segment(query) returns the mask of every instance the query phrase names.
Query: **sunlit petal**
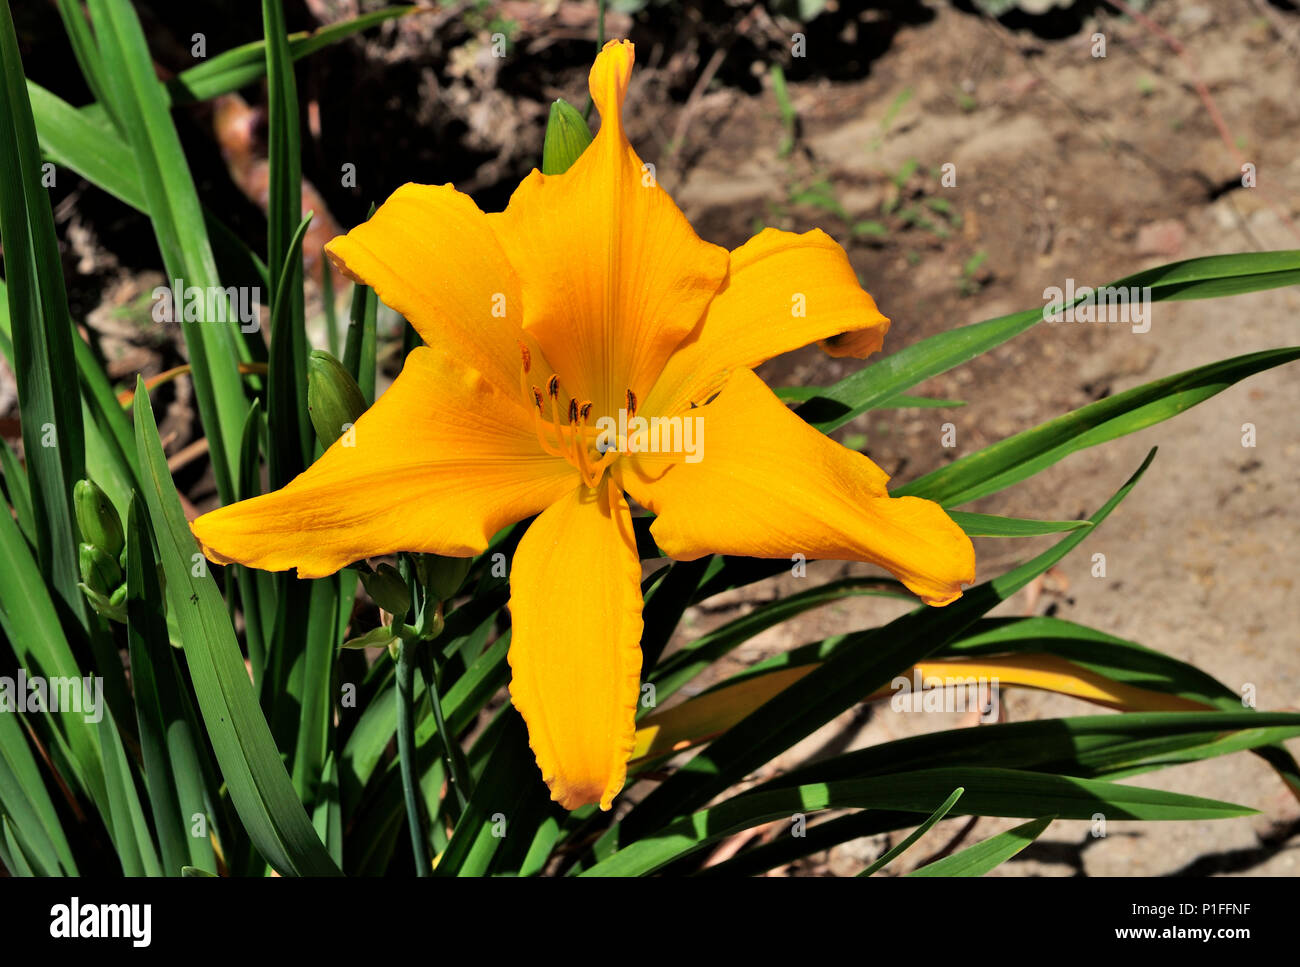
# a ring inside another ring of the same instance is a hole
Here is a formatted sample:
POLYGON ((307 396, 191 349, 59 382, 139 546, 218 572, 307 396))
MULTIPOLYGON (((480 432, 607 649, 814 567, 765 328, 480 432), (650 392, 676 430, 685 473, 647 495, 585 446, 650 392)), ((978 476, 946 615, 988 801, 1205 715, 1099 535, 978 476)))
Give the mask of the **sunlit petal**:
POLYGON ((612 41, 599 55, 590 75, 590 89, 603 123, 594 141, 566 174, 546 176, 534 170, 520 185, 503 214, 488 216, 519 276, 524 302, 523 327, 536 338, 552 368, 559 374, 564 395, 594 402, 596 415, 611 415, 626 403, 628 391, 644 400, 672 349, 696 324, 726 275, 729 254, 722 248, 702 241, 630 145, 622 128, 621 109, 633 63, 632 44, 612 41))
POLYGON ((689 560, 716 552, 765 558, 818 558, 867 561, 886 568, 928 604, 943 605, 960 596, 962 585, 974 580, 974 555, 970 540, 936 503, 916 498, 888 498, 885 475, 871 460, 832 441, 790 412, 750 370, 734 373, 714 403, 689 412, 687 417, 702 420, 702 432, 697 430, 698 461, 693 463, 666 455, 625 458, 620 475, 627 492, 659 516, 650 529, 660 548, 672 558, 689 560))
POLYGON ((689 402, 701 402, 715 386, 720 374, 739 369, 752 369, 768 359, 818 341, 833 355, 865 356, 880 348, 890 323, 862 288, 843 249, 820 229, 798 234, 767 228, 732 253, 728 281, 709 306, 703 321, 671 357, 647 401, 646 412, 671 413, 689 402))
POLYGON ((423 347, 413 350, 395 384, 320 459, 281 490, 227 506, 197 518, 191 526, 207 555, 218 563, 236 562, 271 571, 296 567, 301 578, 324 576, 356 560, 402 550, 465 556, 482 551, 494 533, 503 526, 541 511, 576 485, 576 474, 565 461, 540 452, 530 420, 520 404, 460 361, 423 347))
POLYGON ((398 189, 368 220, 325 246, 332 260, 350 276, 372 286, 381 300, 407 318, 429 347, 457 356, 503 389, 517 393, 520 362, 518 343, 522 312, 517 277, 483 214, 469 197, 449 186, 407 184, 398 189))
POLYGON ((606 484, 598 491, 578 487, 540 515, 530 526, 515 553, 511 573, 512 639, 508 656, 512 670, 511 697, 528 725, 530 743, 554 799, 570 810, 592 802, 607 810, 624 782, 635 731, 634 720, 641 669, 641 571, 627 504, 620 492, 606 484))

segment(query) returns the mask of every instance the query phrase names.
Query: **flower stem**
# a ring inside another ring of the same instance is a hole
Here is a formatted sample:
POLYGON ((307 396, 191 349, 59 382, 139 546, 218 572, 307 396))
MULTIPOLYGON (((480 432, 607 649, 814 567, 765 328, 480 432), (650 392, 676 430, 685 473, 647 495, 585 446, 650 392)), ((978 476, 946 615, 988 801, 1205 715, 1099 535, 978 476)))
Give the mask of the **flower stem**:
POLYGON ((470 793, 470 774, 463 750, 447 728, 442 710, 435 664, 431 648, 423 648, 420 653, 421 670, 435 723, 438 735, 442 741, 450 785, 454 794, 454 803, 448 803, 448 810, 453 824, 458 821, 467 804, 470 793))
POLYGON ((431 876, 432 866, 424 833, 422 817, 423 811, 415 760, 416 756, 413 709, 413 650, 419 647, 420 642, 400 638, 396 670, 397 716, 397 734, 399 763, 412 848, 418 877, 431 876))

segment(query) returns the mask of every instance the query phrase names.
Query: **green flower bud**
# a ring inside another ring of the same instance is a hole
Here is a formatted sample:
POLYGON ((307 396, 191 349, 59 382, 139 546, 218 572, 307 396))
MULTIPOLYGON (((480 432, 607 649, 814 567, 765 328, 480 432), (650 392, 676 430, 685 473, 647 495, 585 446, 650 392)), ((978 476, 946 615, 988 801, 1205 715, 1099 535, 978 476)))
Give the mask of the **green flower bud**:
POLYGON ((568 170, 593 140, 588 124, 579 111, 562 99, 558 99, 552 103, 543 148, 542 172, 547 175, 561 174, 568 170))
POLYGON ((411 602, 409 587, 406 582, 392 565, 383 563, 373 572, 361 572, 361 580, 371 598, 384 610, 399 617, 404 616, 410 608, 411 602))
POLYGON ((122 583, 122 572, 116 561, 101 549, 89 543, 80 543, 79 548, 79 569, 82 580, 88 587, 100 594, 107 595, 115 591, 122 583))
POLYGON ((94 590, 82 581, 77 585, 93 609, 105 618, 116 622, 123 623, 127 622, 127 615, 125 603, 113 604, 109 597, 94 590))
POLYGON ((445 628, 445 620, 441 606, 440 604, 433 612, 431 617, 427 618, 425 626, 422 631, 422 640, 432 640, 437 638, 441 635, 445 628))
POLYGON ((366 409, 365 400, 356 382, 337 359, 325 351, 315 350, 310 354, 308 369, 308 408, 315 432, 323 447, 328 448, 344 434, 345 428, 356 422, 366 409))
POLYGON ((84 541, 98 548, 111 558, 117 558, 124 550, 124 534, 121 520, 115 508, 104 492, 92 480, 84 479, 77 482, 74 487, 74 506, 77 523, 84 541))
POLYGON ((471 563, 471 558, 452 558, 427 553, 419 558, 418 573, 420 581, 434 598, 439 601, 444 601, 450 598, 461 588, 471 563))

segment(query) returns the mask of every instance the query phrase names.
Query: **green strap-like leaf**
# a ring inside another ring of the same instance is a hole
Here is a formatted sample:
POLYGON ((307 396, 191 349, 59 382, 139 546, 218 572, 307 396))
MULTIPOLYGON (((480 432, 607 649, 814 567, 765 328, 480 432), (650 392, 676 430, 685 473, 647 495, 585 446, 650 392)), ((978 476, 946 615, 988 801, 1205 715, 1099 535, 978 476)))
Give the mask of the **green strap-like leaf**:
MULTIPOLYGON (((264 41, 254 41, 213 56, 204 62, 183 72, 166 86, 173 101, 179 103, 207 100, 258 82, 266 72, 266 54, 264 41)), ((295 61, 385 21, 412 13, 421 8, 409 5, 388 7, 366 13, 350 20, 325 26, 311 32, 301 32, 287 36, 289 54, 295 61)))
MULTIPOLYGON (((967 406, 966 401, 925 397, 910 395, 899 395, 870 406, 869 410, 916 408, 957 408, 967 406)), ((828 387, 818 386, 793 386, 774 388, 775 394, 785 402, 803 402, 824 396, 828 391, 828 387)))
MULTIPOLYGON (((862 413, 1017 336, 1043 320, 1042 306, 955 329, 932 336, 868 365, 828 388, 797 410, 806 421, 824 432, 831 432, 862 413)), ((1211 298, 1300 284, 1300 250, 1212 256, 1192 259, 1150 269, 1110 284, 1116 287, 1151 286, 1151 301, 1211 298)))
POLYGON ((966 790, 959 786, 927 819, 910 834, 858 874, 861 877, 868 877, 879 871, 910 848, 948 813, 966 790))
MULTIPOLYGON (((6 494, 16 520, 25 538, 34 546, 36 542, 35 524, 30 495, 29 482, 16 454, 6 440, 0 440, 0 473, 3 477, 6 494)), ((4 294, 0 292, 0 299, 4 294)))
POLYGON ((888 596, 913 600, 897 581, 878 578, 847 578, 803 591, 763 605, 703 635, 678 649, 657 667, 649 677, 655 688, 656 703, 660 703, 718 659, 761 632, 813 608, 854 596, 888 596))
POLYGON ((12 870, 14 874, 20 877, 31 877, 39 875, 50 875, 38 854, 37 861, 39 870, 33 868, 20 840, 20 834, 7 815, 0 814, 0 828, 2 828, 4 845, 3 858, 7 868, 12 870))
MULTIPOLYGON (((349 325, 345 335, 344 354, 342 360, 344 367, 356 381, 367 404, 374 404, 375 398, 377 336, 376 332, 378 301, 376 293, 368 286, 356 284, 353 291, 349 325)), ((370 214, 375 210, 372 204, 370 214)))
POLYGON ((177 672, 166 621, 164 597, 159 578, 146 509, 137 494, 130 502, 127 520, 127 564, 126 573, 129 652, 144 778, 166 875, 176 875, 185 866, 196 865, 215 870, 216 862, 207 827, 212 821, 206 806, 207 797, 197 747, 182 705, 189 692, 177 672), (206 817, 194 835, 194 816, 206 817))
POLYGON ((297 89, 292 60, 288 54, 282 0, 263 0, 262 6, 267 58, 269 187, 268 208, 268 272, 273 284, 268 386, 268 407, 270 484, 273 489, 283 487, 310 464, 315 440, 307 409, 307 361, 310 350, 305 328, 303 284, 302 242, 309 219, 302 211, 302 188, 297 89))
MULTIPOLYGON (((750 790, 875 775, 888 776, 906 762, 907 768, 973 765, 1057 772, 1089 778, 1115 779, 1187 761, 1212 757, 1246 749, 1261 749, 1300 735, 1300 716, 1293 713, 1258 713, 1238 711, 1195 713, 1126 713, 990 725, 974 729, 945 730, 886 743, 812 764, 781 776, 750 790)), ((702 876, 752 876, 851 840, 914 826, 916 817, 906 812, 872 811, 809 824, 803 838, 785 837, 759 845, 702 872, 702 876)))
MULTIPOLYGON (((149 215, 149 200, 141 183, 131 145, 94 106, 78 109, 28 80, 28 88, 41 149, 47 159, 70 170, 144 214, 149 215)), ((266 267, 244 241, 204 205, 203 219, 211 238, 214 256, 223 273, 241 284, 258 285, 269 292, 266 267)), ((265 362, 265 347, 260 337, 250 332, 239 348, 252 350, 240 360, 265 362)), ((91 368, 82 365, 83 379, 94 378, 107 382, 98 366, 91 368)), ((122 448, 132 454, 135 448, 131 445, 122 448)))
POLYGON ((57 813, 41 778, 40 771, 17 716, 9 710, 0 714, 0 814, 12 819, 16 829, 22 830, 28 839, 30 853, 38 859, 41 875, 77 874, 77 867, 57 813))
POLYGON ((1048 816, 1026 823, 915 870, 906 875, 920 877, 968 877, 981 876, 1013 857, 1033 842, 1048 828, 1055 817, 1048 816))
POLYGON ((939 767, 963 763, 1038 771, 1058 771, 1085 777, 1108 778, 1162 767, 1162 756, 1201 747, 1231 733, 1242 733, 1240 740, 1228 744, 1235 749, 1295 734, 1300 727, 1300 713, 1238 711, 1232 712, 1144 712, 1087 716, 1029 722, 989 724, 976 729, 953 729, 904 738, 811 763, 774 778, 756 788, 838 781, 842 779, 888 774, 904 761, 911 768, 939 767))
MULTIPOLYGON (((167 104, 164 90, 158 82, 139 19, 127 0, 90 0, 89 6, 103 64, 108 97, 113 114, 122 121, 124 138, 130 143, 139 179, 168 277, 207 295, 223 293, 194 182, 167 104)), ((207 434, 217 487, 224 501, 233 499, 233 472, 238 457, 239 435, 247 404, 237 366, 240 356, 237 322, 179 322, 189 352, 198 407, 207 434)), ((183 318, 182 307, 174 306, 177 318, 183 318)))
MULTIPOLYGON (((702 805, 750 772, 888 682, 893 674, 930 654, 1034 578, 1055 564, 1092 532, 1091 528, 1071 533, 1051 549, 1001 577, 966 591, 962 598, 941 609, 919 609, 879 628, 854 635, 855 647, 845 649, 754 712, 697 755, 642 801, 603 841, 604 848, 621 837, 625 842, 645 835, 683 811, 702 805)), ((1090 519, 1094 525, 1103 521, 1128 494, 1154 458, 1154 449, 1133 476, 1090 519)))
POLYGON ((983 514, 953 511, 948 514, 970 537, 992 537, 1005 538, 1028 537, 1085 529, 1091 526, 1087 520, 1058 521, 1022 519, 983 514))
POLYGON ((285 875, 327 875, 339 872, 318 836, 297 795, 256 700, 221 594, 208 571, 188 526, 166 463, 142 379, 138 384, 133 408, 141 465, 147 480, 145 496, 165 572, 169 607, 176 613, 185 656, 202 716, 230 796, 253 843, 273 868, 285 875))
POLYGON ((1021 817, 1044 814, 1073 819, 1090 819, 1099 812, 1113 820, 1201 820, 1250 815, 1256 810, 1230 803, 1128 785, 1006 769, 961 767, 895 773, 885 776, 804 785, 742 794, 711 808, 704 809, 639 838, 581 874, 595 876, 645 875, 736 832, 780 819, 791 820, 812 811, 834 808, 898 810, 929 814, 936 803, 958 786, 965 790, 955 809, 958 814, 1021 817))
POLYGON ((80 111, 39 85, 28 81, 27 86, 32 105, 41 147, 46 157, 59 164, 67 167, 132 207, 147 213, 148 202, 137 171, 131 146, 110 127, 97 124, 84 111, 80 111))
POLYGON ((506 712, 507 720, 495 744, 493 755, 476 787, 451 839, 449 847, 440 858, 435 871, 437 875, 481 875, 487 872, 504 836, 519 835, 518 820, 522 812, 534 810, 548 801, 546 790, 536 773, 536 766, 528 746, 526 729, 522 719, 512 708, 506 712))
POLYGON ((57 8, 73 51, 74 57, 88 88, 98 103, 108 111, 107 85, 104 79, 105 67, 79 0, 56 0, 57 8))
POLYGON ((953 507, 989 495, 1029 477, 1077 451, 1141 430, 1178 414, 1251 375, 1299 359, 1300 346, 1253 353, 1216 362, 1138 386, 1087 405, 952 462, 891 492, 893 496, 919 496, 953 507))
MULTIPOLYGON (((0 627, 20 666, 48 678, 81 679, 83 673, 60 623, 54 600, 29 547, 10 514, 0 512, 0 627)), ((104 778, 99 741, 92 726, 79 715, 55 714, 47 710, 39 715, 41 737, 53 754, 66 756, 68 767, 67 779, 93 802, 108 823, 108 793, 104 778)))
POLYGON ((43 576, 75 616, 85 616, 86 608, 77 584, 76 548, 78 541, 72 513, 72 486, 84 473, 84 433, 76 373, 73 326, 69 315, 59 250, 18 44, 7 3, 0 11, 0 167, 0 227, 21 427, 28 472, 38 560, 43 576))

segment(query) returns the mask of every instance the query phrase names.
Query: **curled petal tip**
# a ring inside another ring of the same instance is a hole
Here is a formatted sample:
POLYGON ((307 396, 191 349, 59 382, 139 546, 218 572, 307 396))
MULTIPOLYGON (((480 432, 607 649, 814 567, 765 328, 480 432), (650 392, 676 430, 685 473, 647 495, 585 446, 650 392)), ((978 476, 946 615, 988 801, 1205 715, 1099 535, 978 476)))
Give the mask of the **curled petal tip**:
POLYGON ((324 249, 334 270, 347 279, 359 285, 366 285, 365 281, 351 269, 348 266, 337 250, 336 243, 347 236, 337 236, 325 244, 324 249))
POLYGON ((626 95, 635 57, 633 44, 626 40, 610 40, 597 56, 589 76, 589 90, 601 117, 602 127, 608 126, 614 131, 621 131, 621 108, 626 95))

